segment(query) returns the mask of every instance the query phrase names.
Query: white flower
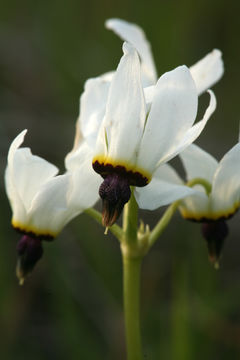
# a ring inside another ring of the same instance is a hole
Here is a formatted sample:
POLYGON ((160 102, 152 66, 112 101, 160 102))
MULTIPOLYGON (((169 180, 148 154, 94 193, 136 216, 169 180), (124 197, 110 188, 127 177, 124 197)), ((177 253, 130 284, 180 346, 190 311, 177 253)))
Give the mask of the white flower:
MULTIPOLYGON (((113 71, 101 76, 87 80, 85 84, 84 91, 80 99, 80 113, 78 121, 78 125, 83 136, 90 147, 94 147, 99 130, 106 110, 106 106, 110 85, 115 72, 113 71)), ((144 94, 148 112, 154 96, 155 86, 157 82, 157 73, 151 51, 150 45, 142 29, 136 25, 119 19, 110 19, 106 21, 106 27, 112 30, 119 35, 122 39, 127 41, 135 47, 141 59, 141 78, 144 89, 144 94)), ((216 83, 222 76, 224 71, 221 51, 215 49, 194 65, 189 68, 191 75, 194 79, 198 95, 199 95, 216 83)))
POLYGON ((198 96, 195 84, 189 70, 186 66, 181 66, 163 75, 157 82, 151 106, 148 112, 141 80, 141 73, 139 57, 135 49, 129 43, 124 43, 123 48, 124 53, 110 86, 107 99, 106 111, 98 135, 93 161, 93 167, 105 180, 106 189, 100 188, 100 196, 105 199, 106 192, 110 191, 110 198, 114 192, 121 192, 115 197, 119 198, 124 191, 124 202, 129 195, 129 185, 140 187, 147 185, 155 176, 160 165, 168 161, 182 151, 198 137, 216 106, 215 95, 210 91, 210 103, 202 120, 193 126, 197 114, 198 96), (109 185, 109 178, 112 174, 117 175, 119 180, 114 179, 114 184, 109 185), (117 183, 121 183, 120 190, 117 183), (125 184, 121 184, 124 178, 125 184))
MULTIPOLYGON (((135 47, 138 52, 141 59, 141 65, 142 77, 144 85, 154 85, 157 80, 157 73, 152 54, 150 45, 142 29, 138 25, 119 19, 110 19, 105 22, 106 28, 114 31, 121 39, 130 43, 135 47)), ((208 54, 189 69, 196 85, 197 89, 199 95, 217 82, 222 76, 224 71, 221 50, 215 49, 208 54)))
POLYGON ((180 156, 185 167, 188 180, 198 177, 206 180, 211 184, 212 188, 208 197, 201 186, 198 189, 198 193, 184 201, 181 207, 181 213, 186 218, 197 220, 215 220, 223 218, 227 219, 236 212, 240 205, 240 143, 237 143, 234 147, 227 152, 219 163, 209 154, 195 145, 192 145, 183 152, 180 156))
MULTIPOLYGON (((197 221, 212 221, 230 217, 236 212, 240 205, 240 143, 237 143, 232 149, 227 152, 220 162, 196 145, 192 144, 185 149, 180 155, 182 161, 186 172, 187 180, 190 181, 196 178, 202 179, 208 182, 212 188, 208 195, 202 185, 194 186, 195 193, 181 201, 180 212, 184 218, 197 221)), ((159 173, 157 178, 153 181, 139 193, 138 200, 142 208, 149 209, 155 209, 163 205, 164 200, 162 199, 163 193, 168 198, 167 194, 172 194, 172 202, 180 198, 180 190, 175 192, 176 187, 185 182, 180 178, 173 168, 166 164, 165 167, 159 168, 159 173), (161 183, 162 179, 166 180, 163 187, 161 183), (149 203, 149 198, 151 198, 151 202, 149 203), (148 206, 151 203, 151 207, 148 206)))
MULTIPOLYGON (((203 185, 194 185, 195 192, 181 201, 179 209, 183 217, 189 220, 197 221, 202 223, 202 233, 207 243, 210 261, 218 268, 218 262, 225 239, 228 234, 228 227, 226 221, 229 218, 237 211, 240 206, 240 143, 237 143, 234 147, 227 152, 220 162, 219 162, 209 154, 197 146, 192 144, 180 154, 186 173, 188 182, 194 182, 195 178, 197 183, 203 180, 208 187, 207 192, 203 185)), ((166 196, 168 201, 172 195, 172 202, 180 198, 181 190, 176 187, 184 182, 171 167, 167 164, 159 170, 161 170, 157 180, 148 185, 139 196, 138 200, 143 208, 149 208, 149 199, 151 199, 152 210, 162 205, 166 196), (165 180, 164 187, 161 179, 165 180)))
POLYGON ((57 176, 58 170, 56 167, 45 160, 32 154, 29 148, 19 148, 26 133, 26 129, 15 138, 10 147, 8 157, 8 163, 6 171, 5 179, 7 194, 13 211, 12 222, 12 226, 26 233, 31 233, 37 236, 44 237, 55 237, 70 220, 85 209, 92 206, 96 202, 97 198, 95 191, 99 184, 98 180, 90 166, 86 166, 86 160, 79 163, 77 171, 68 172, 62 175, 57 176))
POLYGON ((19 241, 17 248, 18 254, 17 275, 22 285, 26 275, 32 270, 36 263, 41 258, 43 251, 42 244, 42 240, 49 240, 55 237, 71 219, 79 214, 86 209, 94 205, 98 198, 97 190, 100 182, 97 176, 92 169, 91 164, 92 153, 84 152, 82 158, 78 155, 79 162, 77 168, 75 162, 76 156, 71 161, 65 160, 69 166, 69 170, 64 175, 57 175, 58 169, 53 165, 41 158, 32 154, 30 148, 19 148, 23 141, 27 130, 24 130, 15 138, 10 147, 8 155, 8 162, 5 174, 5 182, 7 194, 12 208, 12 224, 14 228, 24 234, 19 241))

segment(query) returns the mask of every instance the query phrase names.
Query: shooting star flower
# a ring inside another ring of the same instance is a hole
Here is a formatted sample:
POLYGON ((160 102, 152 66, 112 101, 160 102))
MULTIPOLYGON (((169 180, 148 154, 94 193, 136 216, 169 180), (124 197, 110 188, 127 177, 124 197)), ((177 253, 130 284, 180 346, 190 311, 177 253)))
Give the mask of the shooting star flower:
POLYGON ((103 224, 108 227, 114 223, 120 214, 124 205, 131 198, 130 186, 143 187, 149 184, 155 176, 160 165, 164 164, 182 151, 198 137, 216 106, 215 95, 210 91, 210 103, 201 121, 193 125, 197 114, 198 98, 196 87, 189 70, 186 66, 181 66, 161 76, 156 85, 151 106, 148 111, 141 80, 141 67, 137 52, 130 44, 124 43, 123 48, 124 54, 115 73, 109 89, 105 114, 100 127, 93 159, 93 169, 105 179, 100 187, 99 194, 103 201, 103 224))
POLYGON ((19 148, 23 141, 27 131, 25 130, 15 138, 10 147, 8 155, 8 162, 5 174, 5 182, 7 195, 9 199, 13 214, 12 217, 12 226, 23 235, 18 244, 17 249, 18 253, 17 276, 22 284, 26 275, 32 270, 36 263, 41 257, 43 252, 42 243, 43 240, 51 240, 56 237, 68 222, 87 208, 92 206, 97 200, 97 191, 99 184, 99 180, 95 174, 91 167, 91 156, 85 157, 79 162, 76 169, 73 160, 70 166, 72 170, 62 175, 57 175, 58 169, 46 160, 32 154, 30 148, 19 148))
MULTIPOLYGON (((225 238, 228 234, 228 228, 226 220, 233 216, 240 206, 240 143, 238 143, 226 153, 220 162, 196 145, 192 144, 183 151, 180 155, 182 161, 185 169, 188 181, 199 179, 209 183, 209 188, 207 194, 202 185, 194 186, 195 193, 188 197, 182 200, 179 208, 182 216, 186 219, 202 223, 202 233, 207 242, 210 261, 217 266, 225 238)), ((148 198, 152 199, 152 210, 162 205, 162 201, 161 197, 164 188, 161 184, 162 179, 165 178, 165 197, 168 193, 173 195, 172 201, 177 200, 178 190, 176 192, 176 186, 183 185, 183 181, 169 165, 165 165, 165 168, 162 168, 158 178, 158 182, 152 183, 144 189, 142 193, 138 193, 138 201, 143 208, 149 208, 148 198)))
MULTIPOLYGON (((106 28, 115 32, 123 41, 127 41, 135 47, 141 59, 141 65, 142 79, 144 86, 155 85, 157 81, 157 72, 152 53, 150 44, 143 30, 138 25, 116 18, 108 19, 105 24, 106 28)), ((221 51, 215 48, 202 59, 192 66, 189 69, 197 87, 197 91, 199 95, 214 85, 222 77, 224 70, 221 51)))

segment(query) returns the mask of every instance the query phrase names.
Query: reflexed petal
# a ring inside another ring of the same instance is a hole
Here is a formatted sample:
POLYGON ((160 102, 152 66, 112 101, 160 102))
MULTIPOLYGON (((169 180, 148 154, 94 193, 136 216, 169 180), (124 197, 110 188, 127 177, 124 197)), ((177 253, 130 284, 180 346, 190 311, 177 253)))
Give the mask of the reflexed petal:
POLYGON ((17 149, 23 141, 26 131, 17 136, 10 147, 8 158, 8 173, 7 177, 10 178, 12 186, 24 205, 26 212, 29 208, 32 200, 39 188, 41 186, 51 178, 56 175, 58 171, 57 167, 56 167, 45 160, 37 156, 32 155, 30 148, 23 148, 17 149))
POLYGON ((145 128, 142 140, 140 145, 140 149, 138 159, 138 166, 152 173, 159 161, 168 155, 169 151, 180 143, 185 134, 192 125, 195 119, 197 111, 197 102, 198 98, 194 82, 187 67, 181 66, 174 70, 163 75, 159 80, 156 86, 152 105, 145 128))
POLYGON ((144 89, 145 103, 146 101, 147 112, 149 112, 154 97, 156 86, 154 85, 146 87, 144 89))
POLYGON ((191 74, 196 84, 197 90, 199 95, 211 87, 223 76, 224 69, 221 50, 215 49, 210 53, 208 54, 194 65, 190 69, 191 74))
POLYGON ((6 191, 9 201, 11 205, 13 215, 12 218, 13 222, 21 223, 25 223, 27 217, 26 210, 22 201, 22 200, 19 195, 16 188, 12 177, 10 173, 9 167, 7 167, 5 173, 5 185, 6 191))
POLYGON ((212 192, 213 204, 212 203, 214 213, 219 213, 220 216, 229 215, 235 211, 239 207, 240 203, 240 143, 238 143, 228 152, 226 154, 220 162, 217 170, 214 177, 213 182, 212 192))
POLYGON ((84 162, 80 163, 78 167, 73 171, 69 172, 72 178, 71 183, 71 191, 68 198, 69 207, 75 209, 79 209, 82 211, 93 206, 97 201, 99 199, 99 195, 98 191, 101 183, 102 183, 103 179, 93 170, 92 165, 92 158, 88 157, 84 162))
POLYGON ((154 174, 154 176, 150 183, 146 186, 142 188, 135 188, 135 194, 136 200, 140 208, 145 209, 153 210, 161 206, 167 205, 177 200, 182 199, 195 193, 195 190, 186 186, 184 186, 181 180, 173 168, 167 164, 160 166, 154 174))
POLYGON ((81 166, 83 162, 84 162, 87 160, 92 159, 93 153, 92 148, 89 147, 87 143, 83 141, 82 143, 66 156, 65 161, 65 166, 67 170, 71 170, 72 172, 75 168, 77 170, 79 166, 81 166))
POLYGON ((110 84, 114 73, 112 72, 103 75, 99 77, 87 80, 84 91, 80 98, 80 106, 79 125, 83 136, 87 142, 89 146, 94 147, 96 143, 98 133, 101 123, 103 120, 106 109, 107 98, 108 96, 110 84))
POLYGON ((120 19, 108 19, 105 24, 106 28, 113 30, 116 34, 122 38, 122 40, 126 41, 130 43, 135 47, 139 54, 141 58, 142 62, 142 70, 143 80, 144 86, 155 84, 157 80, 157 76, 153 58, 150 44, 146 38, 145 34, 141 28, 137 25, 120 19))
POLYGON ((21 148, 16 151, 15 156, 14 174, 13 175, 15 180, 15 185, 20 196, 24 204, 26 209, 28 210, 31 204, 33 198, 41 186, 58 173, 58 168, 41 158, 32 154, 29 148, 21 148))
POLYGON ((146 111, 145 110, 145 101, 140 76, 140 65, 138 56, 136 51, 130 44, 124 43, 123 47, 124 55, 121 60, 110 87, 105 117, 99 136, 96 151, 96 155, 102 155, 104 138, 107 136, 108 150, 108 156, 113 159, 127 161, 135 164, 136 152, 142 133, 144 125, 146 111))
POLYGON ((72 208, 68 206, 68 194, 70 190, 71 184, 71 176, 68 174, 64 174, 53 178, 46 183, 40 190, 32 202, 32 205, 28 214, 29 218, 28 225, 30 229, 34 229, 36 233, 42 234, 43 233, 48 234, 55 236, 59 233, 66 223, 76 214, 81 212, 81 208, 77 213, 77 210, 72 208))
POLYGON ((14 173, 14 155, 18 148, 22 143, 27 130, 24 130, 14 139, 10 147, 8 154, 8 162, 7 167, 5 173, 5 184, 7 195, 9 199, 12 208, 13 214, 13 220, 16 216, 16 219, 23 221, 26 219, 26 210, 25 208, 22 200, 18 193, 17 189, 15 185, 15 180, 12 174, 14 173))
POLYGON ((187 181, 195 178, 203 178, 211 183, 215 172, 217 168, 218 164, 217 160, 212 156, 194 144, 189 145, 184 151, 180 153, 180 157, 183 163, 187 177, 187 181))
POLYGON ((183 217, 194 220, 201 220, 202 218, 206 218, 210 217, 211 211, 210 204, 210 200, 209 198, 201 187, 196 187, 192 188, 197 192, 192 196, 188 197, 181 202, 180 211, 183 217))
POLYGON ((162 163, 169 161, 174 157, 180 153, 185 149, 193 142, 197 139, 196 138, 200 135, 210 117, 215 110, 216 108, 216 99, 214 94, 210 89, 208 92, 210 95, 210 102, 202 120, 197 123, 187 131, 179 143, 174 146, 170 149, 169 153, 165 155, 165 157, 161 159, 157 165, 158 167, 162 163))

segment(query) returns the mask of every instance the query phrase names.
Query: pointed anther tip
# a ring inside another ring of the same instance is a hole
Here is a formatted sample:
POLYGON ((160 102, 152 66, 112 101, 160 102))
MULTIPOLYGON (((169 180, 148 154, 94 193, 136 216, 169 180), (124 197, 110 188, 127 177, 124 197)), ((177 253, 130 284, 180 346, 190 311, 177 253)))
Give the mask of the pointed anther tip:
POLYGON ((19 281, 19 285, 22 286, 24 285, 25 279, 26 278, 20 278, 19 281))
POLYGON ((220 267, 219 260, 216 256, 212 255, 209 255, 209 261, 213 266, 215 270, 219 270, 220 267))

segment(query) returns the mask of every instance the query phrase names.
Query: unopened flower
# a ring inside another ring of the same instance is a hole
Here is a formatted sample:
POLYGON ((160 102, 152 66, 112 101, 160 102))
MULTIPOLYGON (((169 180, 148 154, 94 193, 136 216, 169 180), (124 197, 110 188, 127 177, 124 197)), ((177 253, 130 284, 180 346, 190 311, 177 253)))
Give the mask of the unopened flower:
MULTIPOLYGON (((210 260, 217 265, 221 252, 224 241, 228 233, 227 219, 233 216, 240 206, 240 143, 237 143, 234 147, 227 152, 220 162, 196 145, 192 144, 183 151, 180 155, 182 161, 186 172, 187 180, 202 179, 209 185, 207 193, 202 185, 198 185, 194 186, 195 193, 181 201, 180 210, 182 216, 186 219, 202 223, 202 233, 207 242, 210 260)), ((177 197, 176 187, 184 182, 170 166, 165 165, 161 174, 165 179, 165 189, 166 193, 173 193, 173 202, 177 197)), ((158 190, 156 184, 150 184, 139 197, 139 201, 144 208, 148 208, 147 197, 151 197, 153 208, 156 208, 162 205, 161 193, 164 192, 160 185, 158 190)))
POLYGON ((193 126, 197 114, 198 100, 198 93, 190 72, 186 66, 181 66, 163 75, 156 84, 151 106, 147 109, 141 78, 141 66, 137 52, 130 44, 124 43, 123 48, 124 54, 115 73, 111 83, 107 98, 107 104, 103 120, 98 135, 93 160, 93 169, 103 177, 104 181, 100 188, 100 195, 103 201, 104 209, 107 209, 107 213, 103 213, 103 222, 104 226, 110 226, 115 222, 123 207, 130 197, 130 186, 143 187, 149 184, 156 175, 159 166, 168 161, 182 151, 197 138, 203 129, 207 121, 215 109, 216 103, 214 94, 210 91, 210 103, 202 120, 193 126))
MULTIPOLYGON (((43 251, 42 244, 42 240, 50 240, 56 237, 66 224, 74 217, 87 208, 92 206, 97 200, 97 189, 99 185, 99 180, 92 170, 91 165, 90 157, 85 157, 78 163, 78 167, 61 175, 57 175, 58 169, 53 165, 41 158, 32 154, 30 148, 19 148, 23 141, 27 130, 25 130, 18 135, 11 144, 8 155, 8 162, 5 175, 5 181, 7 194, 12 208, 12 226, 23 235, 17 246, 18 256, 17 275, 22 283, 25 277, 33 268, 37 261, 41 258, 43 251)), ((71 167, 74 168, 74 161, 71 167)))

